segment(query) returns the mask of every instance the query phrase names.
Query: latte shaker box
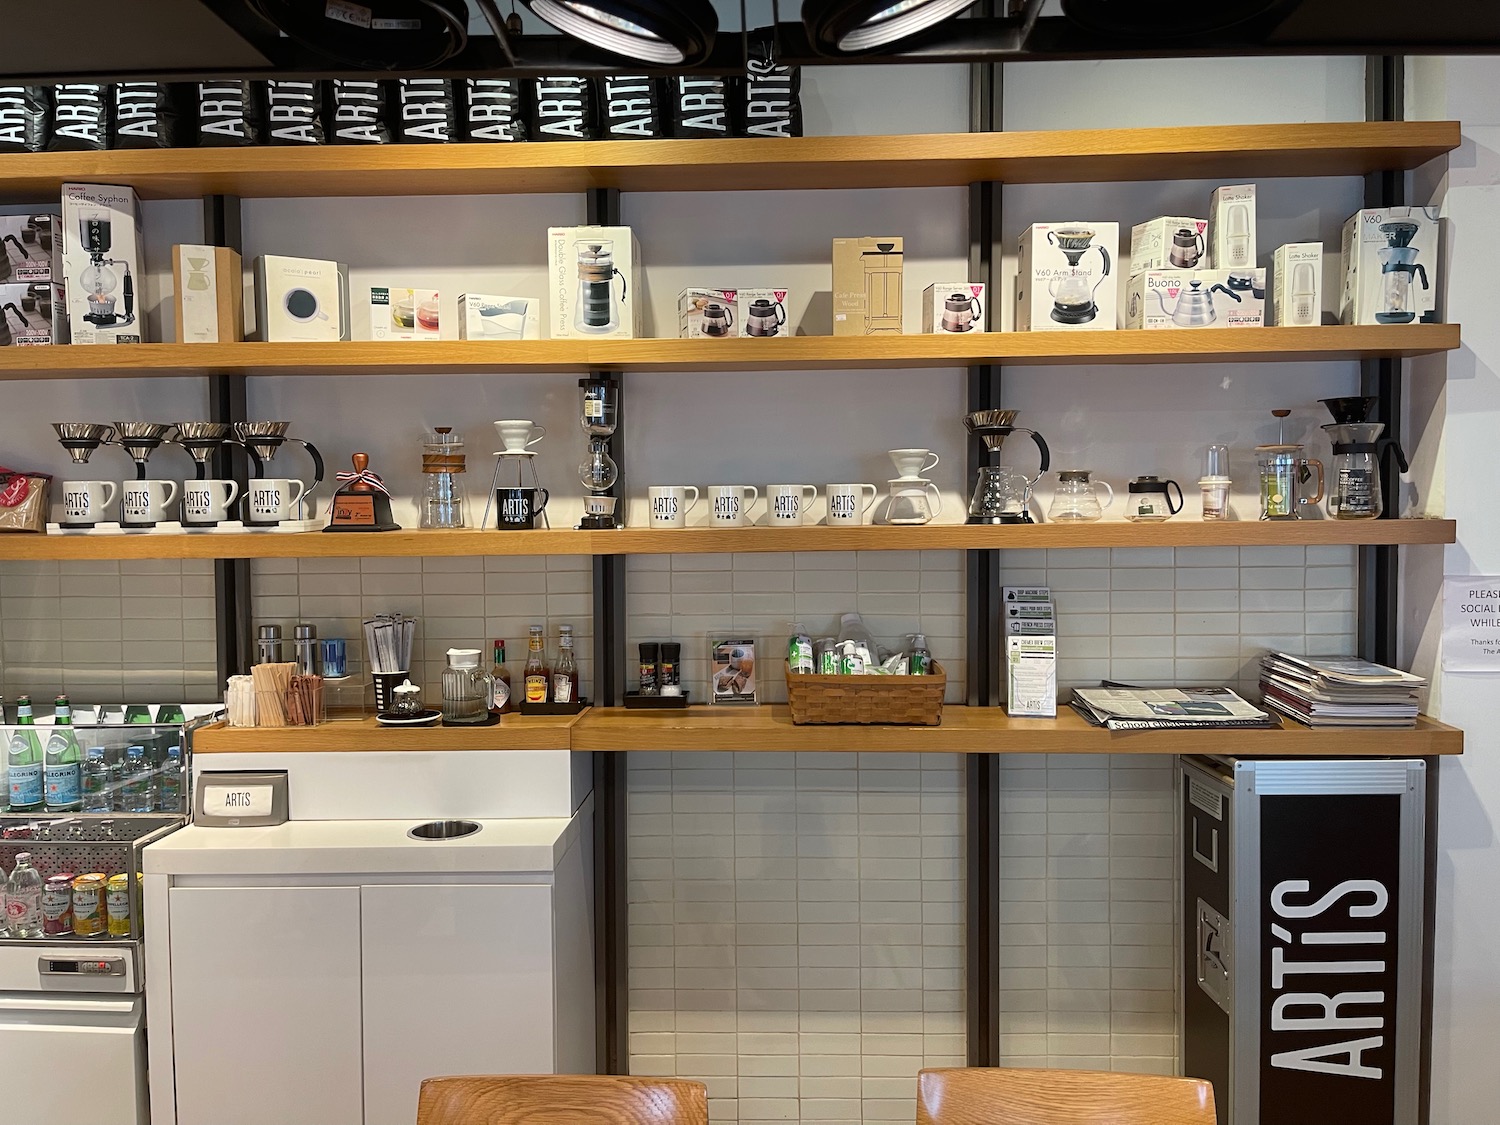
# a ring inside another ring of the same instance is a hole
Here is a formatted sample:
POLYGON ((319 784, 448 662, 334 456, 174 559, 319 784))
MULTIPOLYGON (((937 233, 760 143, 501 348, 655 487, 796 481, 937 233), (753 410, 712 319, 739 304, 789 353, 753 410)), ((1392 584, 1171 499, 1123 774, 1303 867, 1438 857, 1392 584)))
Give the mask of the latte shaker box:
POLYGON ((244 337, 244 312, 242 263, 239 253, 225 247, 194 245, 178 245, 173 247, 175 339, 179 343, 217 343, 242 341, 244 337))
POLYGON ((273 342, 350 340, 349 297, 347 267, 339 262, 274 255, 266 255, 255 258, 257 335, 260 340, 273 342))
POLYGON ((891 237, 835 238, 832 245, 833 335, 901 334, 903 327, 904 238, 891 237))
POLYGON ((980 283, 934 283, 923 292, 923 333, 964 333, 985 331, 986 287, 980 283))
POLYGON ((72 343, 81 344, 141 343, 144 338, 143 311, 137 308, 136 287, 143 275, 139 203, 130 187, 98 185, 63 184, 62 201, 63 271, 72 343))
POLYGON ((582 226, 548 228, 548 272, 550 292, 549 335, 553 338, 605 337, 634 338, 640 333, 637 292, 638 252, 631 227, 582 226))
POLYGON ((1272 254, 1271 300, 1268 323, 1275 325, 1300 327, 1321 325, 1322 243, 1298 243, 1281 245, 1272 254))
POLYGON ((1241 269, 1255 267, 1257 260, 1256 224, 1256 190, 1254 184, 1222 186, 1214 190, 1211 199, 1209 225, 1210 258, 1214 267, 1220 269, 1241 269))

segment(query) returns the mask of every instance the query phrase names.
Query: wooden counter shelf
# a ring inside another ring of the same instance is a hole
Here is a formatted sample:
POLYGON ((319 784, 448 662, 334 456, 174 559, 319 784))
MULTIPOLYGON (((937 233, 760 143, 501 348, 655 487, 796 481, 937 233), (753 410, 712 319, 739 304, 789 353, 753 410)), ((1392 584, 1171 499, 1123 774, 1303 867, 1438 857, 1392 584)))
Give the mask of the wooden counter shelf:
POLYGON ((335 376, 439 375, 507 372, 585 372, 591 370, 676 372, 952 368, 987 362, 1018 366, 1292 362, 1415 357, 1457 349, 1461 326, 1454 324, 1392 325, 1141 330, 1003 332, 852 337, 798 336, 775 338, 487 341, 361 341, 285 343, 155 344, 109 347, 73 345, 0 349, 0 380, 197 377, 209 374, 335 376))
POLYGON ((1378 731, 1364 728, 1314 730, 1286 720, 1280 730, 1208 730, 1112 732, 1091 726, 1069 708, 1060 707, 1057 719, 1012 719, 1000 708, 945 707, 940 727, 794 725, 785 705, 745 707, 703 705, 679 711, 642 711, 600 707, 588 713, 571 731, 574 751, 820 751, 841 752, 1201 754, 1313 757, 1411 757, 1462 753, 1463 732, 1421 716, 1415 730, 1378 731))
POLYGON ((268 558, 460 557, 491 556, 732 553, 1133 547, 1373 545, 1449 544, 1455 542, 1455 521, 1434 519, 1343 521, 1330 520, 1205 522, 1180 518, 1163 524, 1137 524, 1122 520, 1092 523, 997 526, 940 523, 917 526, 690 528, 671 530, 629 528, 601 532, 566 529, 519 531, 406 531, 362 534, 288 533, 53 535, 0 535, 0 561, 268 558))
POLYGON ((1461 128, 1456 120, 1212 126, 805 138, 564 142, 505 145, 252 147, 18 154, 0 155, 0 202, 28 202, 57 197, 64 181, 131 185, 144 199, 191 198, 218 194, 251 198, 476 195, 575 192, 604 187, 630 191, 698 191, 963 186, 973 182, 1058 183, 1214 178, 1224 180, 1365 175, 1376 171, 1413 169, 1459 146, 1461 128))
POLYGON ((570 750, 571 730, 588 711, 572 716, 504 716, 499 724, 487 726, 384 727, 373 718, 335 719, 315 727, 235 728, 222 723, 201 729, 192 738, 195 754, 244 753, 399 751, 549 750, 570 750))

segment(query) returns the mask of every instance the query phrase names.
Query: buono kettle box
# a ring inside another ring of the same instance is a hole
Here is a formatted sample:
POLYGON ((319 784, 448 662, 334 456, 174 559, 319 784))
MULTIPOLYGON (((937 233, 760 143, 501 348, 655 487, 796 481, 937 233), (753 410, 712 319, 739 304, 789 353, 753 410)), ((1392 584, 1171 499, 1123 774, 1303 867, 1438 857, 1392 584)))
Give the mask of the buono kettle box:
POLYGON ((212 343, 241 341, 244 337, 244 310, 242 265, 239 253, 225 247, 194 245, 173 246, 175 337, 177 343, 212 343))
POLYGON ((139 203, 133 189, 127 186, 63 184, 60 236, 63 243, 63 268, 71 341, 76 344, 139 343, 144 339, 142 317, 134 286, 143 276, 139 203))
POLYGON ((637 290, 639 254, 631 227, 582 226, 548 228, 548 256, 550 299, 550 336, 554 338, 599 337, 634 338, 640 334, 637 290))
POLYGON ((1114 330, 1117 326, 1118 306, 1117 259, 1119 240, 1118 222, 1072 221, 1034 224, 1021 233, 1019 247, 1020 260, 1016 286, 1016 330, 1114 330))
POLYGON ((1265 324, 1266 282, 1264 269, 1224 270, 1168 270, 1149 270, 1131 277, 1128 282, 1125 327, 1134 329, 1213 328, 1261 327, 1265 324))
POLYGON ((344 340, 350 338, 347 266, 334 261, 265 255, 255 259, 257 326, 258 339, 271 342, 344 340))
POLYGON ((833 335, 901 334, 903 327, 904 239, 898 236, 837 238, 832 243, 833 335))

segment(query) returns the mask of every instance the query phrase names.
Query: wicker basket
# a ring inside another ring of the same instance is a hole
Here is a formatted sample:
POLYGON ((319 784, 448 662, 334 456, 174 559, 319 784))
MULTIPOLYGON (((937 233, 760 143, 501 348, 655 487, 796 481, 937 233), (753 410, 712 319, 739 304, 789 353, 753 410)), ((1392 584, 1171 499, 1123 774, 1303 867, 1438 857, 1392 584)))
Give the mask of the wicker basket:
POLYGON ((788 704, 794 724, 885 724, 909 726, 940 726, 947 677, 941 665, 933 662, 930 674, 920 676, 832 675, 793 673, 787 665, 788 704))

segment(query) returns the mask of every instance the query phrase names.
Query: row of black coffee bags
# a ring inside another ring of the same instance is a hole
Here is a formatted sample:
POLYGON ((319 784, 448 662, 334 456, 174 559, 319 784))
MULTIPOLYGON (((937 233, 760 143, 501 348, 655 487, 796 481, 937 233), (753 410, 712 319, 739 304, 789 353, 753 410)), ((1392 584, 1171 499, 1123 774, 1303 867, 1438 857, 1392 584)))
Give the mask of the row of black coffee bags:
POLYGON ((224 81, 195 84, 71 84, 48 87, 0 85, 0 152, 95 151, 106 149, 283 145, 492 142, 571 140, 798 136, 802 134, 798 69, 778 66, 767 57, 743 76, 561 76, 519 79, 431 78, 361 81, 224 81))

